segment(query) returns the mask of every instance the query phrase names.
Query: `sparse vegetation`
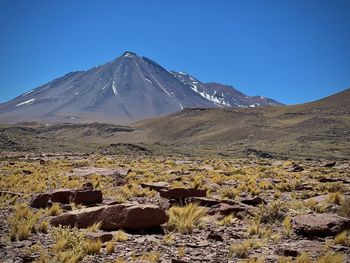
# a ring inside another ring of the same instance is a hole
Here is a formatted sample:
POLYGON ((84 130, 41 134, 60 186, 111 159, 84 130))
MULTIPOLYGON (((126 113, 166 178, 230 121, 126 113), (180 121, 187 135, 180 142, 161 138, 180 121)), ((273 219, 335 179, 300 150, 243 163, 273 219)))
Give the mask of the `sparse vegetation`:
POLYGON ((289 216, 285 217, 285 218, 283 222, 283 224, 286 236, 289 237, 290 237, 292 231, 292 227, 291 218, 292 217, 289 216))
POLYGON ((345 197, 341 202, 340 207, 338 211, 338 214, 342 216, 350 218, 350 197, 345 197))
POLYGON ((108 241, 110 242, 106 242, 106 249, 107 253, 113 253, 115 250, 115 242, 113 241, 108 241))
POLYGON ((58 203, 54 203, 47 211, 47 215, 52 216, 56 216, 61 214, 62 212, 62 210, 59 204, 58 203))
POLYGON ((181 207, 174 206, 170 208, 168 213, 169 215, 169 220, 167 224, 167 228, 172 231, 177 231, 183 233, 191 233, 195 227, 199 226, 203 221, 202 220, 205 215, 205 208, 201 207, 196 204, 188 204, 187 206, 181 207))
POLYGON ((14 214, 10 217, 8 221, 10 228, 10 239, 11 241, 20 240, 24 240, 28 238, 32 233, 36 233, 37 229, 36 223, 38 222, 40 216, 40 212, 36 213, 25 204, 18 204, 15 208, 14 214))
POLYGON ((120 230, 119 230, 115 233, 114 238, 114 240, 118 242, 122 242, 128 240, 128 236, 124 231, 120 230))
MULTIPOLYGON (((49 186, 50 190, 66 187, 81 187, 86 180, 100 189, 107 200, 112 200, 168 205, 156 191, 141 187, 141 183, 166 182, 175 187, 206 189, 208 199, 200 200, 194 204, 184 199, 171 204, 167 211, 170 220, 162 227, 165 233, 162 239, 148 234, 148 230, 142 230, 136 235, 128 234, 121 230, 115 232, 112 240, 102 244, 100 240, 93 240, 86 238, 86 232, 100 232, 100 223, 96 223, 85 229, 50 226, 49 222, 53 216, 69 211, 69 205, 54 204, 45 210, 28 207, 30 195, 22 195, 30 191, 25 190, 17 196, 6 194, 0 196, 2 210, 11 216, 5 221, 8 233, 2 240, 16 242, 27 239, 34 240, 38 244, 26 252, 38 262, 77 262, 89 260, 111 260, 114 255, 118 253, 118 258, 114 258, 115 262, 126 262, 141 259, 157 262, 169 257, 169 250, 179 258, 190 256, 195 250, 199 258, 213 252, 211 245, 227 247, 223 258, 224 262, 230 256, 233 261, 252 262, 264 262, 264 252, 270 253, 272 247, 298 240, 302 242, 307 239, 297 232, 293 233, 292 220, 297 215, 328 212, 350 217, 350 200, 347 193, 350 189, 346 183, 342 186, 335 182, 326 182, 326 177, 338 178, 346 175, 343 170, 336 170, 329 175, 315 165, 310 168, 303 164, 306 170, 302 173, 289 172, 289 166, 273 165, 258 161, 253 165, 246 159, 239 160, 223 159, 206 159, 198 162, 189 159, 184 162, 156 157, 133 158, 121 156, 116 157, 96 155, 89 157, 88 161, 63 159, 50 161, 40 166, 34 162, 20 162, 16 161, 1 168, 4 174, 0 175, 0 185, 9 191, 18 189, 17 183, 24 178, 36 182, 37 186, 30 185, 28 181, 22 183, 37 192, 49 186), (120 185, 116 185, 112 177, 95 174, 87 175, 83 180, 72 172, 73 167, 84 167, 84 165, 99 167, 121 167, 131 168, 120 185), (32 176, 22 177, 23 169, 32 176), (124 253, 123 247, 130 247, 129 253, 124 253), (48 236, 48 243, 39 243, 48 236), (208 237, 204 242, 199 234, 208 237), (135 249, 135 245, 144 248, 144 250, 135 249), (265 248, 253 251, 262 246, 265 248), (157 252, 152 250, 161 247, 157 252), (233 235, 234 242, 230 246, 233 235)), ((346 256, 334 252, 334 245, 350 246, 350 233, 345 231, 335 236, 333 240, 319 238, 318 242, 324 240, 324 250, 311 251, 306 245, 304 252, 298 258, 280 257, 277 262, 317 262, 324 263, 343 262, 346 256)), ((81 204, 69 203, 73 210, 83 208, 81 204)))
POLYGON ((344 257, 343 255, 338 253, 331 252, 329 253, 328 253, 317 260, 317 263, 343 263, 344 261, 344 257))
POLYGON ((261 247, 261 243, 258 241, 251 239, 247 240, 244 241, 244 242, 237 244, 231 244, 229 248, 229 254, 234 257, 241 258, 247 258, 251 250, 261 247))

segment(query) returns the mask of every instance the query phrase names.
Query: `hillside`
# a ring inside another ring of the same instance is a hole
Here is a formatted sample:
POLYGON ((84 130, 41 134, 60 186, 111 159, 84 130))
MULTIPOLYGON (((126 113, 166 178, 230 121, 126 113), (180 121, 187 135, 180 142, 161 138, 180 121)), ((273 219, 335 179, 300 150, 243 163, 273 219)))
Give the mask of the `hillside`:
POLYGON ((331 159, 335 158, 344 159, 350 157, 350 118, 349 99, 350 89, 345 91, 312 103, 290 106, 249 108, 197 109, 185 109, 180 112, 159 118, 151 119, 135 123, 129 126, 121 126, 95 123, 87 124, 65 124, 43 125, 35 123, 25 123, 14 125, 3 125, 0 129, 0 142, 2 146, 2 151, 57 152, 73 152, 128 153, 205 155, 244 156, 249 155, 302 158, 313 157, 331 159))
POLYGON ((342 92, 314 102, 300 105, 243 109, 189 109, 165 117, 138 123, 136 127, 143 129, 148 136, 156 142, 169 144, 180 147, 198 147, 207 151, 230 155, 248 153, 257 150, 274 154, 307 156, 311 155, 321 157, 343 157, 350 156, 350 90, 348 89, 342 92))

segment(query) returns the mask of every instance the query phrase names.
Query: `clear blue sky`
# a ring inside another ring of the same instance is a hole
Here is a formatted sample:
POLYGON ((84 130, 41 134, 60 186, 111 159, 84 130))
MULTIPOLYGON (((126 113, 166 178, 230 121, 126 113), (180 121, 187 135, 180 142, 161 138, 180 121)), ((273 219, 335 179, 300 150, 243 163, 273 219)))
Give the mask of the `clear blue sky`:
POLYGON ((149 57, 170 70, 186 71, 204 82, 214 81, 229 84, 249 95, 258 95, 267 96, 288 104, 300 103, 317 99, 350 87, 350 0, 277 0, 273 1, 255 0, 223 0, 219 1, 191 0, 137 0, 93 0, 56 0, 27 1, 21 0, 0 0, 0 103, 5 101, 71 71, 88 69, 111 60, 120 55, 126 50, 134 51, 140 55, 149 57))

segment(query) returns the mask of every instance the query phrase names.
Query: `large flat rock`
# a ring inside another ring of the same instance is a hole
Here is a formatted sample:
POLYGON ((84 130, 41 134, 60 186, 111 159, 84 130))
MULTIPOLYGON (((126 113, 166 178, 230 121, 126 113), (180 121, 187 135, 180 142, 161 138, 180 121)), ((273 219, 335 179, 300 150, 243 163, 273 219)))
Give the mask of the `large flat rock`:
POLYGON ((136 204, 138 205, 130 204, 117 204, 115 205, 105 206, 91 207, 65 213, 52 219, 50 223, 55 226, 61 225, 73 227, 84 228, 88 227, 97 222, 101 222, 101 230, 114 230, 123 229, 138 230, 158 227, 168 221, 168 217, 165 212, 165 210, 156 205, 136 204))
POLYGON ((312 214, 300 215, 293 218, 293 227, 296 233, 304 236, 313 237, 318 237, 333 236, 346 229, 350 229, 350 219, 343 217, 341 217, 335 214, 327 213, 321 214, 312 214))

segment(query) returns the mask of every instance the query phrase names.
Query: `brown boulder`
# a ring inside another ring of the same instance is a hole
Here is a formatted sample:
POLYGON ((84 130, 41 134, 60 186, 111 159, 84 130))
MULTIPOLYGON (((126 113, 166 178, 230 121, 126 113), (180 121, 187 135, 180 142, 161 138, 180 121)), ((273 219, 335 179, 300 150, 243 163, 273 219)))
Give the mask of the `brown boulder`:
POLYGON ((63 203, 61 204, 66 204, 70 203, 72 199, 74 194, 74 190, 68 189, 60 189, 53 191, 51 194, 51 201, 54 202, 63 203))
POLYGON ((260 205, 261 204, 266 204, 266 201, 260 197, 258 196, 254 196, 256 197, 249 198, 245 198, 240 200, 241 202, 242 203, 247 205, 256 206, 260 205))
POLYGON ((51 195, 49 194, 43 193, 45 194, 39 194, 34 196, 31 201, 30 206, 36 208, 46 208, 48 205, 51 195))
POLYGON ((86 237, 91 240, 101 240, 102 243, 109 241, 113 239, 113 233, 109 232, 90 232, 86 234, 86 237))
POLYGON ((73 227, 76 226, 80 228, 85 228, 97 222, 101 222, 100 228, 103 230, 109 230, 126 229, 135 230, 159 227, 162 224, 166 223, 168 219, 165 210, 156 205, 147 205, 119 204, 116 205, 86 208, 85 208, 60 215, 52 219, 50 223, 55 226, 60 225, 65 225, 73 227))
POLYGON ((304 236, 313 237, 318 237, 333 236, 337 234, 342 231, 350 228, 350 219, 338 216, 339 215, 327 213, 321 214, 309 214, 296 216, 293 220, 293 227, 296 233, 304 236))
POLYGON ((221 200, 208 198, 204 197, 190 197, 185 199, 185 203, 189 204, 190 203, 195 203, 201 206, 210 207, 217 205, 221 203, 221 200))
POLYGON ((102 192, 99 190, 93 190, 91 184, 85 184, 82 190, 60 189, 56 190, 51 193, 46 193, 40 194, 33 196, 31 202, 30 206, 37 208, 44 208, 48 206, 51 202, 55 202, 63 204, 69 204, 70 202, 74 202, 78 204, 89 205, 102 202, 102 192))
POLYGON ((193 188, 173 188, 171 189, 161 189, 159 192, 161 197, 169 199, 184 199, 190 197, 206 197, 206 190, 199 189, 193 188))
POLYGON ((165 189, 171 186, 170 185, 170 184, 166 182, 155 182, 153 183, 141 183, 141 186, 144 188, 149 188, 151 190, 160 191, 161 189, 165 189))
POLYGON ((77 204, 81 204, 88 205, 102 202, 102 192, 99 190, 78 190, 74 192, 74 193, 72 201, 76 203, 77 204))
POLYGON ((207 213, 211 215, 217 214, 226 215, 235 214, 233 215, 242 214, 246 214, 246 213, 250 214, 249 206, 248 208, 246 205, 240 204, 233 204, 221 203, 217 205, 212 206, 207 213))
POLYGON ((330 168, 335 166, 336 165, 336 161, 332 161, 334 162, 330 162, 323 165, 323 167, 325 167, 330 168))

